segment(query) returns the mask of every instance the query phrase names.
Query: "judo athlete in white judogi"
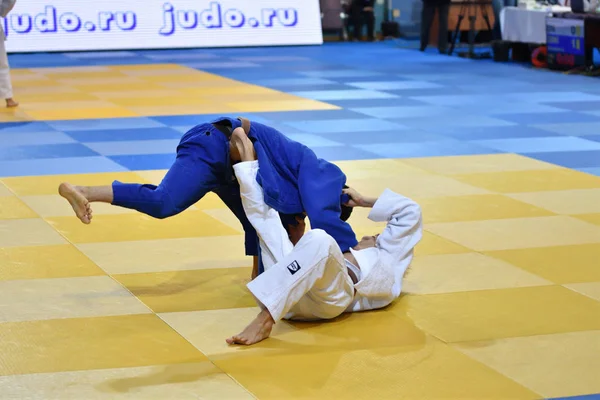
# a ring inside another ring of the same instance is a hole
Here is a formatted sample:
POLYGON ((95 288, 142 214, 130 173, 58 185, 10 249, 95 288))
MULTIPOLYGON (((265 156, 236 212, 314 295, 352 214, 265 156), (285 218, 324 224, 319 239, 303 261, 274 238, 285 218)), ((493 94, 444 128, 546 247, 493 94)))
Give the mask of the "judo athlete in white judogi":
POLYGON ((251 345, 269 337, 273 325, 281 319, 300 320, 325 320, 335 318, 345 312, 357 312, 385 307, 401 295, 403 277, 413 258, 413 249, 422 237, 422 220, 420 207, 413 201, 390 190, 386 190, 378 199, 371 199, 362 196, 352 189, 344 190, 350 197, 349 206, 372 208, 368 219, 379 222, 388 222, 382 234, 365 237, 347 253, 343 254, 335 240, 322 230, 315 229, 303 235, 295 246, 290 240, 290 233, 285 230, 276 211, 265 204, 261 186, 256 181, 259 165, 255 158, 252 143, 242 131, 236 130, 232 136, 232 142, 240 151, 243 161, 233 166, 240 185, 243 208, 250 222, 258 233, 265 271, 247 285, 263 310, 242 333, 227 339, 227 343, 251 345))
MULTIPOLYGON (((18 102, 13 99, 13 93, 10 74, 10 70, 7 53, 5 45, 6 37, 4 30, 0 28, 0 97, 5 99, 7 107, 14 107, 18 106, 18 102)), ((15 5, 17 0, 0 0, 0 17, 6 18, 15 5)))

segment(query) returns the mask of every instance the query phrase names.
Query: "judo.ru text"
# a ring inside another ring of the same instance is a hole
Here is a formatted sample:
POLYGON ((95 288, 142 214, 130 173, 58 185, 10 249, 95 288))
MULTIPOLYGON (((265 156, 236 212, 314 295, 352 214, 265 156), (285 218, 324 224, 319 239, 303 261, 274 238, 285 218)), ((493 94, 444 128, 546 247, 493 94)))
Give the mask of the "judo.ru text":
POLYGON ((163 5, 164 18, 163 16, 164 25, 159 31, 161 35, 167 36, 172 35, 176 32, 177 28, 188 30, 196 29, 202 27, 212 29, 233 28, 241 28, 245 27, 256 28, 269 28, 277 26, 284 27, 295 27, 298 23, 298 13, 296 9, 289 8, 283 9, 261 9, 260 16, 250 17, 246 16, 242 11, 233 8, 225 9, 217 2, 211 2, 209 8, 201 11, 191 10, 177 10, 170 2, 163 5))
POLYGON ((71 12, 59 13, 55 6, 46 6, 45 11, 36 15, 20 14, 16 12, 9 15, 5 21, 5 33, 8 35, 10 31, 20 34, 26 34, 35 30, 41 33, 54 33, 59 31, 70 32, 78 32, 82 30, 92 32, 97 30, 104 31, 116 30, 129 31, 135 29, 137 22, 136 14, 130 11, 124 12, 99 12, 96 21, 84 21, 76 14, 71 12))

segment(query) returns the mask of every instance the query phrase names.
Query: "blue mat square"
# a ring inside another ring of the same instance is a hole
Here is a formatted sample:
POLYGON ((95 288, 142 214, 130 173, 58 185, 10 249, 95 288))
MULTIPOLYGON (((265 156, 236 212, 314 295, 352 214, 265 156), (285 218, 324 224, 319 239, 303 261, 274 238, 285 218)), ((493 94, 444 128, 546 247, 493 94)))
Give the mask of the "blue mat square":
POLYGON ((429 82, 425 81, 409 81, 405 80, 403 81, 394 81, 372 82, 354 82, 346 83, 350 86, 362 89, 380 91, 400 90, 421 89, 435 89, 445 87, 438 83, 429 82))
POLYGON ((462 115, 464 116, 455 115, 451 116, 445 115, 435 116, 416 118, 388 119, 392 121, 397 121, 407 126, 415 128, 420 128, 426 130, 431 130, 432 133, 438 133, 443 134, 443 130, 448 127, 467 127, 471 128, 476 127, 510 127, 516 125, 516 124, 496 118, 483 116, 471 115, 462 115))
POLYGON ((494 116, 497 118, 516 123, 525 124, 543 124, 566 123, 577 123, 596 122, 600 123, 600 116, 594 116, 576 112, 549 112, 547 113, 528 113, 496 115, 494 116))
POLYGON ((89 157, 100 155, 83 145, 78 143, 68 143, 66 144, 56 144, 25 146, 17 146, 6 148, 0 148, 0 161, 9 161, 35 159, 51 159, 58 158, 81 157, 89 157))
POLYGON ((449 141, 437 142, 415 143, 390 143, 384 144, 362 145, 356 147, 376 154, 383 157, 390 158, 406 158, 423 157, 446 156, 470 155, 487 154, 496 154, 498 151, 473 144, 457 141, 447 140, 449 141))
POLYGON ((49 132, 29 133, 18 133, 4 134, 0 133, 0 148, 4 148, 18 146, 26 146, 60 144, 73 143, 77 142, 71 137, 62 132, 50 131, 49 132))
POLYGON ((595 150, 593 151, 566 151, 546 153, 522 153, 526 156, 558 165, 569 168, 577 169, 584 168, 600 168, 600 150, 595 150))
POLYGON ((449 140, 450 138, 414 129, 414 130, 371 131, 363 132, 351 132, 329 133, 325 135, 328 139, 338 142, 350 145, 360 145, 377 144, 381 143, 386 144, 395 143, 412 143, 437 142, 449 140))
POLYGON ((447 107, 427 106, 414 106, 412 107, 408 106, 404 107, 400 106, 390 106, 388 107, 376 107, 354 108, 351 110, 353 111, 377 118, 405 118, 428 117, 436 118, 439 116, 456 116, 456 109, 447 107))
POLYGON ((391 94, 382 92, 365 90, 325 90, 321 91, 307 91, 293 92, 290 94, 297 96, 311 99, 324 101, 333 100, 345 100, 368 99, 392 99, 398 97, 398 96, 391 94))
POLYGON ((578 111, 582 112, 583 111, 595 111, 600 110, 600 100, 596 101, 592 101, 562 102, 553 102, 551 106, 566 110, 578 111))
POLYGON ((115 156, 107 157, 111 160, 125 168, 131 170, 146 170, 165 169, 169 169, 175 160, 176 156, 175 152, 169 154, 138 155, 131 155, 115 156))
MULTIPOLYGON (((479 104, 472 104, 464 106, 458 106, 459 112, 464 113, 476 113, 482 115, 498 116, 500 119, 502 114, 511 115, 525 114, 546 113, 567 113, 568 111, 560 108, 554 107, 554 105, 531 103, 499 102, 491 107, 489 104, 477 105, 479 104)), ((543 119, 540 119, 533 123, 545 123, 543 119)))
POLYGON ((560 102, 558 103, 567 102, 600 101, 600 95, 593 95, 581 92, 536 92, 532 93, 522 93, 506 95, 504 97, 510 100, 520 102, 549 103, 560 102))
POLYGON ((306 76, 320 78, 346 78, 361 77, 376 76, 381 74, 377 71, 361 70, 354 70, 348 69, 344 70, 343 69, 339 70, 312 71, 301 72, 301 74, 306 76))
POLYGON ((330 161, 362 160, 376 159, 381 157, 373 153, 365 150, 350 146, 330 146, 326 147, 314 147, 313 150, 316 153, 317 157, 330 161))
POLYGON ((428 128, 428 131, 462 140, 478 140, 499 139, 522 138, 551 137, 562 136, 562 135, 529 126, 517 125, 512 126, 492 127, 439 127, 439 129, 428 128))
POLYGON ((344 119, 334 120, 312 121, 308 121, 286 122, 285 125, 310 133, 323 133, 352 132, 366 132, 380 130, 399 130, 406 129, 404 126, 390 122, 378 119, 344 119))
POLYGON ((330 100, 326 102, 330 104, 347 109, 363 108, 368 107, 375 107, 406 106, 424 106, 428 104, 408 97, 398 97, 400 98, 388 99, 372 99, 364 100, 360 99, 350 100, 330 100))
POLYGON ((351 110, 338 109, 340 110, 320 110, 300 111, 266 112, 255 114, 269 121, 264 124, 268 125, 272 122, 280 122, 303 121, 309 120, 312 121, 333 120, 350 119, 365 119, 364 115, 351 110))
POLYGON ((560 137, 528 138, 498 139, 496 140, 483 140, 470 142, 478 145, 495 149, 501 151, 515 153, 538 153, 547 152, 570 151, 600 150, 600 143, 587 140, 577 137, 562 136, 560 137))
POLYGON ((68 133, 70 137, 80 142, 103 142, 126 141, 156 140, 167 139, 178 139, 182 137, 181 133, 175 129, 167 127, 160 127, 156 128, 148 128, 128 129, 116 130, 112 129, 108 130, 88 131, 72 131, 68 133))
POLYGON ((46 122, 11 122, 9 123, 0 123, 0 135, 7 134, 33 133, 48 132, 56 132, 56 130, 46 122))
POLYGON ((15 176, 27 176, 92 173, 128 171, 124 167, 104 157, 98 156, 96 157, 78 157, 66 158, 44 159, 32 159, 13 161, 0 161, 0 176, 10 177, 15 176))
POLYGON ((287 134, 286 136, 293 140, 303 144, 311 148, 316 147, 342 146, 344 145, 344 142, 340 142, 328 139, 321 136, 309 134, 287 134))
POLYGON ((569 136, 577 136, 598 135, 600 132, 600 123, 592 122, 590 123, 574 123, 552 124, 537 124, 532 126, 543 130, 569 136))
POLYGON ((117 130, 124 129, 147 128, 164 127, 164 124, 160 123, 149 118, 114 118, 110 119, 96 119, 48 121, 47 124, 51 127, 59 131, 67 132, 76 131, 88 131, 107 130, 112 129, 117 130))
POLYGON ((154 140, 132 141, 125 141, 86 143, 84 144, 94 151, 102 155, 106 156, 160 154, 176 154, 176 149, 179 142, 179 138, 174 140, 154 140))

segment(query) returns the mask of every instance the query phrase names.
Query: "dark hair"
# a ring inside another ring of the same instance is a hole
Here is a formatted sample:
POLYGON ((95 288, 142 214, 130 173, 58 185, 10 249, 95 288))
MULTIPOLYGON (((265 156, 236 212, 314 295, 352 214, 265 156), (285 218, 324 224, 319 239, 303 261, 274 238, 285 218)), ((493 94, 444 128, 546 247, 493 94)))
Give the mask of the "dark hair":
MULTIPOLYGON (((350 217, 352 213, 353 209, 353 207, 350 207, 343 204, 341 204, 341 213, 340 217, 342 221, 347 221, 350 217)), ((349 187, 350 186, 344 185, 344 189, 348 189, 349 187)))

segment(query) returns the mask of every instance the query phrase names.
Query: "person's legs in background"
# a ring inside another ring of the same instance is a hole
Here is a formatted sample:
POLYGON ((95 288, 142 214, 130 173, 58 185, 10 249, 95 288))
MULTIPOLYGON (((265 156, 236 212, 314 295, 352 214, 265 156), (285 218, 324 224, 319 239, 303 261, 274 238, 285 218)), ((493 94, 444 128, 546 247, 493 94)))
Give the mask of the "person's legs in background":
POLYGON ((438 41, 438 49, 441 54, 447 54, 448 38, 448 19, 450 3, 448 2, 444 2, 439 4, 438 9, 439 18, 438 41))
POLYGON ((429 36, 433 20, 435 13, 435 4, 430 1, 431 0, 423 1, 423 6, 421 20, 420 50, 423 51, 425 50, 429 42, 429 36))
POLYGON ((370 41, 374 41, 375 39, 375 16, 373 11, 363 11, 363 18, 365 19, 367 27, 368 33, 368 40, 370 41))
POLYGON ((492 0, 492 4, 494 15, 495 21, 492 30, 492 36, 493 40, 502 40, 500 21, 500 13, 505 4, 505 0, 492 0))
POLYGON ((0 39, 0 96, 5 99, 7 107, 14 107, 18 106, 18 102, 13 99, 13 95, 10 74, 10 69, 5 45, 5 41, 0 39))
POLYGON ((351 16, 351 18, 353 22, 353 34, 352 36, 353 40, 358 41, 362 40, 362 36, 363 18, 362 12, 357 10, 353 10, 351 16))

